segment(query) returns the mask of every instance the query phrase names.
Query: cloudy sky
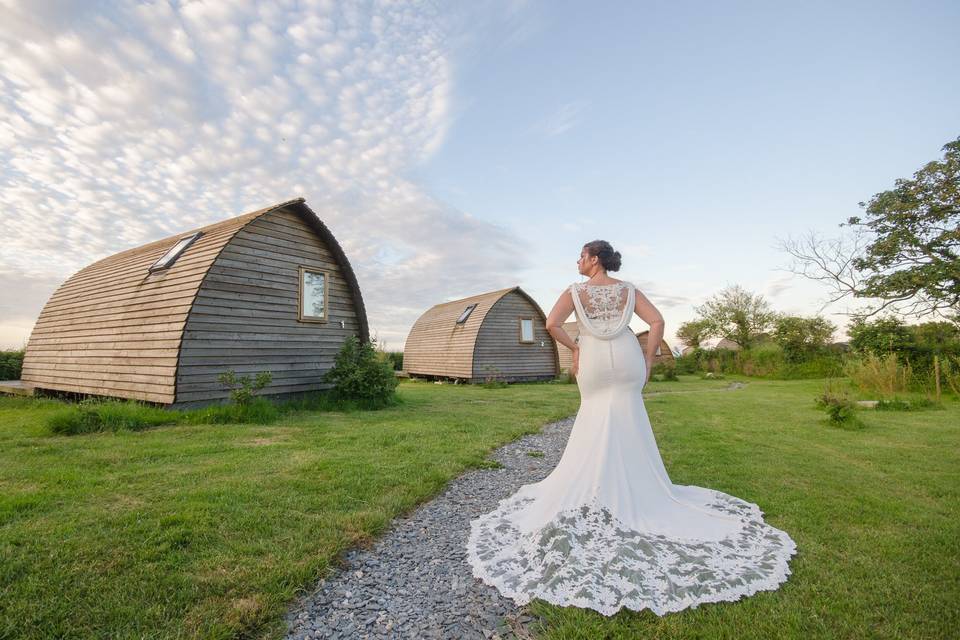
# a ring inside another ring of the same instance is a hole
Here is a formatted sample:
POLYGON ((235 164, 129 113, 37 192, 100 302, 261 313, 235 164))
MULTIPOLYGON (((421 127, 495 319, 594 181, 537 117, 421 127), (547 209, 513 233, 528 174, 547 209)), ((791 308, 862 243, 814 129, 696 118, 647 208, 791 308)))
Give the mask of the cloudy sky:
MULTIPOLYGON (((665 314, 668 340, 699 304, 731 283, 764 295, 777 310, 809 316, 818 311, 828 291, 787 271, 790 257, 777 249, 778 240, 812 231, 836 237, 840 221, 861 211, 857 204, 940 156, 942 145, 960 135, 960 83, 953 81, 960 58, 960 4, 953 2, 531 2, 480 0, 463 3, 276 1, 65 2, 0 0, 0 190, 3 242, 0 246, 0 347, 22 347, 45 301, 65 278, 88 263, 118 251, 301 195, 339 238, 359 277, 373 333, 397 350, 419 314, 435 303, 519 284, 548 312, 567 284, 581 279, 574 264, 585 241, 606 238, 623 254, 623 269, 614 276, 636 283, 665 314)), ((842 327, 849 303, 831 305, 823 313, 842 327)))

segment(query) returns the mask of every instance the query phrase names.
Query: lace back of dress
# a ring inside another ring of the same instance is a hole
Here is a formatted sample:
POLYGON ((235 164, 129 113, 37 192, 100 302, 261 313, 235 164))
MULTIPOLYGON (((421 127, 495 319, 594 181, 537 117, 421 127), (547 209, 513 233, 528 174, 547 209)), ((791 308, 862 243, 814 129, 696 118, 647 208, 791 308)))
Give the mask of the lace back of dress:
POLYGON ((628 293, 627 287, 622 282, 611 285, 589 285, 578 283, 577 291, 581 304, 589 319, 602 322, 617 321, 622 317, 627 303, 628 293))

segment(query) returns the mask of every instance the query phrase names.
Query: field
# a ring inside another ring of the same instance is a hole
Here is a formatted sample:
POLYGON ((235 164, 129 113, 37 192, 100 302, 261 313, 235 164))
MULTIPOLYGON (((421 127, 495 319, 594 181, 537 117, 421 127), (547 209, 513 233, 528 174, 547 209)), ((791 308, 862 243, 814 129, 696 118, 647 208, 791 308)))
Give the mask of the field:
MULTIPOLYGON (((283 614, 295 595, 325 573, 343 549, 370 541, 397 515, 438 493, 447 481, 471 467, 482 466, 490 449, 576 411, 579 399, 575 384, 525 384, 499 389, 404 382, 399 388, 403 404, 376 412, 301 412, 272 425, 184 425, 73 436, 51 436, 43 421, 61 405, 53 400, 0 398, 0 638, 282 638, 283 614)), ((709 382, 689 377, 677 382, 651 382, 646 403, 672 481, 712 487, 760 504, 769 523, 790 533, 799 544, 790 579, 779 590, 657 618, 650 612, 624 612, 614 618, 537 603, 530 610, 544 621, 544 638, 857 638, 861 637, 950 638, 960 626, 960 402, 947 397, 944 409, 909 412, 863 411, 864 430, 830 428, 812 402, 823 381, 769 381, 736 377, 709 382), (742 390, 722 391, 731 379, 748 383, 742 390)))

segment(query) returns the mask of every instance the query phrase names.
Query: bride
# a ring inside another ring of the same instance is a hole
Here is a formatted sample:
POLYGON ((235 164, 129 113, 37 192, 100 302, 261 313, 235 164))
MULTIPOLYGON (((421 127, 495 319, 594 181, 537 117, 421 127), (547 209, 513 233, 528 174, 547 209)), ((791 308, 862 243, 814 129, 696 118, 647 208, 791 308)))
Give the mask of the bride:
POLYGON ((466 551, 474 574, 520 606, 538 598, 561 606, 574 605, 613 615, 623 607, 637 611, 648 608, 659 616, 709 602, 734 601, 759 591, 776 589, 791 574, 788 563, 797 546, 788 534, 765 523, 758 506, 714 489, 672 483, 663 464, 641 394, 650 374, 654 354, 664 332, 663 316, 633 284, 608 276, 620 268, 620 254, 607 242, 597 240, 585 245, 578 261, 579 272, 589 280, 571 285, 558 299, 546 322, 549 333, 574 352, 571 374, 576 376, 582 401, 560 462, 544 480, 523 486, 492 510, 472 521, 466 551), (628 324, 634 312, 651 326, 645 354, 628 324), (574 311, 579 327, 579 344, 574 343, 560 325, 574 311))

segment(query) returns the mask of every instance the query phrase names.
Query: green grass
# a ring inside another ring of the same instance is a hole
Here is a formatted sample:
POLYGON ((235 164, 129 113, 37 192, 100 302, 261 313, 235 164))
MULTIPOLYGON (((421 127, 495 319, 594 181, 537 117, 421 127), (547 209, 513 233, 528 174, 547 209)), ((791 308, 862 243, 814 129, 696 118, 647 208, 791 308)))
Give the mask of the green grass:
MULTIPOLYGON (((281 638, 286 628, 282 618, 295 595, 326 573, 342 549, 371 542, 394 517, 436 494, 452 478, 471 467, 497 466, 484 459, 491 449, 576 411, 579 401, 576 384, 512 385, 503 389, 405 382, 398 388, 403 404, 373 412, 291 411, 272 424, 185 424, 67 436, 51 434, 45 421, 64 406, 57 401, 0 398, 0 638, 281 638)), ((861 412, 866 428, 856 431, 831 428, 813 402, 823 381, 765 381, 734 376, 712 381, 686 376, 678 382, 650 382, 646 404, 672 481, 712 487, 759 504, 770 523, 789 532, 799 544, 789 580, 776 591, 762 592, 735 603, 710 604, 658 618, 650 612, 623 612, 613 617, 536 602, 529 609, 546 623, 543 638, 948 638, 960 627, 960 553, 960 407, 954 398, 945 399, 945 410, 861 412), (700 393, 725 388, 732 380, 749 381, 743 390, 700 393)))

